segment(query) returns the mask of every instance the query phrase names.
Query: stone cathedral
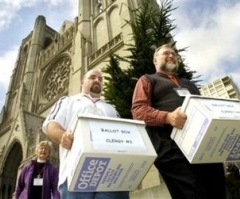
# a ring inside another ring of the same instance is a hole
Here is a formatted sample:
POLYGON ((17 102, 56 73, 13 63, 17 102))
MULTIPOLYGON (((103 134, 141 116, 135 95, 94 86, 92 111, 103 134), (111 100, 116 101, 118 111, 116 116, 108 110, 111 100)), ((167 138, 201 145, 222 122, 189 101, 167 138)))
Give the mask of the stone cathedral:
MULTIPOLYGON (((38 143, 43 140, 48 139, 41 131, 41 126, 51 107, 61 96, 75 94, 80 92, 80 82, 82 77, 85 72, 93 68, 101 68, 106 66, 110 50, 122 56, 127 55, 126 46, 131 40, 131 28, 126 21, 133 20, 135 15, 130 11, 141 6, 142 0, 80 0, 76 2, 78 9, 78 14, 73 21, 64 21, 59 32, 47 26, 47 21, 44 16, 37 16, 35 22, 33 30, 22 41, 6 95, 5 103, 1 111, 0 122, 0 199, 10 199, 14 197, 14 192, 17 180, 23 166, 31 160, 35 154, 35 148, 38 143)), ((137 190, 131 193, 131 198, 163 198, 167 199, 169 197, 166 189, 160 182, 158 173, 153 167, 147 175, 137 190)), ((50 161, 58 166, 58 146, 54 145, 51 156, 50 161)), ((158 6, 155 0, 151 0, 154 7, 158 6)))

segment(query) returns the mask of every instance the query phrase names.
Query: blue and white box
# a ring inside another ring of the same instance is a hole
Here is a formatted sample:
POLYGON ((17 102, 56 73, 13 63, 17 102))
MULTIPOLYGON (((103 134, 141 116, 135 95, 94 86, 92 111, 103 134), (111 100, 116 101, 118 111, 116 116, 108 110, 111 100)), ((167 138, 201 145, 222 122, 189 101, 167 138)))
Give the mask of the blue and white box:
POLYGON ((95 116, 79 115, 73 128, 74 136, 74 141, 71 149, 68 154, 70 168, 68 178, 68 187, 69 191, 79 192, 112 191, 132 191, 136 189, 151 167, 157 156, 155 151, 145 129, 145 124, 143 121, 139 121, 127 119, 103 117, 95 116))
POLYGON ((190 163, 214 163, 228 161, 240 161, 240 102, 236 99, 227 99, 190 95, 185 97, 181 110, 187 115, 187 120, 182 130, 174 128, 171 134, 171 137, 177 144, 187 158, 190 163))

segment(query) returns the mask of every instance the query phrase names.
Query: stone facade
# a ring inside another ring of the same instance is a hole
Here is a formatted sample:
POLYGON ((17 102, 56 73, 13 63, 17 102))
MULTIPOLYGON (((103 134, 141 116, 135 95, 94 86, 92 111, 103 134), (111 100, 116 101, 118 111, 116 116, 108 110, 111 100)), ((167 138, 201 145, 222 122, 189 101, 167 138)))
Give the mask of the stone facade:
MULTIPOLYGON (((80 82, 84 73, 90 69, 95 68, 101 68, 105 66, 110 51, 117 53, 121 56, 127 55, 126 46, 131 40, 131 28, 126 21, 133 20, 135 15, 130 11, 140 6, 143 0, 93 0, 83 1, 79 0, 79 13, 73 22, 68 21, 64 21, 60 31, 58 32, 49 27, 44 16, 37 16, 34 28, 28 36, 22 41, 7 93, 4 106, 1 112, 0 125, 0 199, 7 199, 12 198, 18 176, 24 164, 28 162, 34 157, 36 144, 47 138, 41 131, 41 126, 52 105, 62 96, 75 94, 80 91, 80 82)), ((138 191, 131 193, 131 198, 142 198, 143 194, 139 194, 139 190, 148 189, 148 198, 155 198, 156 196, 150 197, 149 190, 153 187, 154 193, 156 188, 160 183, 158 173, 153 167, 145 178, 140 186, 138 191)), ((58 147, 54 145, 53 153, 50 160, 58 166, 58 147)), ((156 6, 156 0, 151 1, 156 6)))

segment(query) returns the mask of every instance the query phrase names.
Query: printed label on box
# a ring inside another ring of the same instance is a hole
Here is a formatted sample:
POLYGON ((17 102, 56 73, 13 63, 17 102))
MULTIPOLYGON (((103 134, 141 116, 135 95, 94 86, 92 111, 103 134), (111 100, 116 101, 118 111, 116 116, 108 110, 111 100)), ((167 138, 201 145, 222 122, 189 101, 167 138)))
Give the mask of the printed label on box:
POLYGON ((146 151, 147 149, 140 132, 136 126, 131 124, 125 123, 125 124, 117 122, 94 121, 90 121, 89 124, 90 126, 91 140, 93 144, 94 149, 106 150, 129 151, 146 151))
POLYGON ((110 161, 110 158, 106 158, 90 157, 86 157, 83 164, 82 168, 79 174, 78 179, 75 186, 74 190, 77 191, 95 191, 97 188, 101 180, 110 161))
POLYGON ((208 109, 209 110, 213 112, 219 116, 217 117, 224 118, 240 118, 240 106, 239 102, 235 102, 220 100, 203 100, 203 102, 208 109))

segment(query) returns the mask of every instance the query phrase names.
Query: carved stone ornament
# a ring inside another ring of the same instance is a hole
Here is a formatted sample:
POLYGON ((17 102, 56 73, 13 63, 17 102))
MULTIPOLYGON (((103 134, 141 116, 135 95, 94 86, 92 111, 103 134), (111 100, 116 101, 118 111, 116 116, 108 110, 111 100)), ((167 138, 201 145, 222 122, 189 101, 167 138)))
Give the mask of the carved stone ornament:
POLYGON ((69 57, 65 57, 61 59, 55 64, 56 64, 48 73, 46 77, 44 79, 44 85, 42 91, 42 93, 43 99, 49 102, 53 100, 55 97, 64 92, 67 88, 69 84, 69 76, 70 70, 71 60, 69 57))

